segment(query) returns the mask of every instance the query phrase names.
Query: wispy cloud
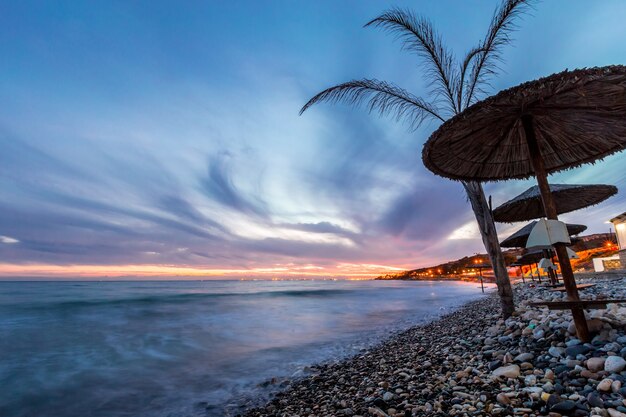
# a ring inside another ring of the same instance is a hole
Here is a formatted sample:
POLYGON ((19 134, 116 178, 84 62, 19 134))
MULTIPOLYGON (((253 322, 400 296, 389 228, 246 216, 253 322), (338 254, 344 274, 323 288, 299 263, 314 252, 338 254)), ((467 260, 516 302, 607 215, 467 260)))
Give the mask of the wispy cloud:
MULTIPOLYGON (((189 18, 184 33, 170 31, 171 16, 148 4, 129 10, 127 20, 111 25, 68 3, 68 14, 52 18, 37 6, 7 6, 0 37, 14 41, 0 44, 3 60, 0 98, 0 256, 5 274, 39 271, 79 273, 81 268, 102 274, 117 269, 122 274, 186 271, 190 274, 254 274, 258 273, 331 274, 384 271, 421 266, 483 250, 461 185, 434 176, 421 165, 421 146, 436 125, 427 125, 412 133, 398 123, 345 106, 318 106, 299 118, 298 108, 323 87, 355 77, 372 76, 397 82, 420 95, 426 88, 411 56, 402 55, 383 35, 360 30, 362 24, 381 10, 377 1, 355 4, 329 3, 328 9, 304 2, 298 8, 250 3, 245 8, 222 4, 220 14, 255 23, 233 32, 228 18, 208 26, 205 21, 214 4, 202 8, 192 20, 186 10, 177 19, 189 18), (319 19, 329 23, 294 32, 292 22, 319 19), (71 29, 78 20, 86 32, 78 40, 71 29), (146 36, 135 36, 138 23, 146 36)), ((503 67, 510 72, 495 80, 494 91, 580 63, 588 65, 626 62, 626 53, 617 36, 593 36, 604 41, 572 52, 568 39, 597 16, 606 16, 606 6, 572 2, 569 19, 560 19, 559 36, 550 36, 554 16, 562 16, 563 10, 550 4, 518 32, 519 48, 507 51, 503 67)), ((494 5, 456 5, 432 3, 427 11, 455 43, 482 35, 494 5), (455 13, 485 16, 458 24, 455 13)), ((597 164, 551 176, 551 182, 610 183, 626 190, 626 155, 620 154, 597 164)), ((626 194, 622 192, 602 205, 563 216, 568 221, 587 224, 590 232, 605 232, 607 219, 626 210, 626 194)), ((496 206, 527 188, 533 181, 513 181, 485 186, 496 206)), ((500 225, 501 234, 511 227, 500 225)))

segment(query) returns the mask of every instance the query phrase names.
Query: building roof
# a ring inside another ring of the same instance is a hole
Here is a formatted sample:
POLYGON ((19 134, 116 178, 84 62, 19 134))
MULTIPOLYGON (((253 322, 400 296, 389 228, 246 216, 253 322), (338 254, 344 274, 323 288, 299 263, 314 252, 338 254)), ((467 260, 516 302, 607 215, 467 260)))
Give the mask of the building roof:
POLYGON ((614 223, 617 222, 626 222, 626 212, 623 213, 610 220, 610 222, 614 223))

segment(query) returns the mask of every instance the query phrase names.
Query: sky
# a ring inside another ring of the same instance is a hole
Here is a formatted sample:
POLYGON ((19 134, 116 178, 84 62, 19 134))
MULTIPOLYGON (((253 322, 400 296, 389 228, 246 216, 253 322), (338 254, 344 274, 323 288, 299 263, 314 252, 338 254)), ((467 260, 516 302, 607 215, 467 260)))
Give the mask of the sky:
MULTIPOLYGON (((364 276, 430 265, 484 251, 469 204, 459 183, 434 176, 421 164, 421 146, 438 125, 432 121, 413 131, 407 124, 346 105, 321 104, 298 116, 300 107, 319 90, 350 79, 375 78, 393 82, 417 95, 427 95, 428 84, 418 60, 388 34, 362 25, 391 7, 406 8, 429 18, 458 57, 482 40, 498 1, 256 1, 190 1, 182 3, 150 0, 94 2, 0 2, 0 277, 201 276, 205 277, 328 276, 364 276)), ((514 43, 504 49, 501 72, 492 82, 488 94, 567 69, 626 63, 625 2, 617 0, 600 2, 553 0, 541 2, 520 22, 514 43)), ((595 164, 550 176, 552 183, 607 183, 626 190, 626 154, 622 153, 595 164)), ((600 205, 563 216, 562 220, 587 224, 589 233, 608 232, 608 219, 626 210, 625 191, 600 205)), ((496 207, 534 184, 529 180, 485 184, 496 207)), ((503 238, 523 225, 497 225, 503 238)))

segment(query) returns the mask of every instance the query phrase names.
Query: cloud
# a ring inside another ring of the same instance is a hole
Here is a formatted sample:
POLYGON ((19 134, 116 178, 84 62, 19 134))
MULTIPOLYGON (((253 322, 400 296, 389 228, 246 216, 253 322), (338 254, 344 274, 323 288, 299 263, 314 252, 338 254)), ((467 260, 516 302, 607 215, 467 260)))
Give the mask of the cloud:
MULTIPOLYGON (((419 95, 425 91, 424 75, 414 70, 414 57, 397 52, 385 36, 359 29, 377 10, 377 6, 365 5, 337 5, 330 15, 309 4, 298 10, 279 6, 237 8, 255 23, 255 43, 245 30, 221 42, 224 24, 206 25, 201 12, 186 28, 187 38, 155 49, 153 39, 170 38, 170 19, 153 8, 114 25, 79 14, 85 23, 86 36, 77 43, 67 36, 73 23, 60 18, 52 23, 44 10, 6 10, 24 33, 13 42, 0 44, 0 54, 12 63, 0 88, 0 255, 4 261, 22 265, 42 262, 60 265, 158 264, 218 268, 323 268, 327 272, 338 265, 418 267, 484 250, 475 232, 475 221, 460 184, 435 177, 421 165, 421 146, 437 124, 426 125, 414 132, 393 120, 344 105, 320 105, 298 117, 298 109, 315 93, 329 85, 365 75, 396 82, 419 95), (313 32, 294 32, 288 21, 321 14, 332 24, 315 26, 313 32), (137 22, 148 22, 144 37, 131 36, 137 22), (257 19, 265 12, 281 19, 257 19), (124 45, 124 54, 110 45, 124 45)), ((560 56, 553 51, 567 51, 563 35, 551 47, 542 43, 554 29, 549 23, 558 13, 549 5, 530 30, 519 31, 520 48, 507 50, 503 68, 512 70, 493 81, 497 90, 568 66, 572 56, 560 56), (538 66, 516 65, 532 50, 538 66)), ((549 180, 556 183, 607 183, 626 188, 625 153, 592 165, 554 175, 549 180)), ((588 224, 590 233, 607 231, 605 221, 625 210, 626 194, 621 194, 596 207, 563 216, 566 221, 588 224)), ((476 17, 484 11, 486 20, 470 19, 460 28, 447 13, 446 3, 432 7, 439 27, 450 29, 452 38, 466 39, 469 32, 481 37, 492 11, 489 5, 471 6, 476 17)), ((593 57, 600 62, 622 62, 626 56, 617 36, 615 42, 598 44, 576 56, 593 57)), ((496 206, 534 184, 530 180, 484 185, 496 206)), ((572 14, 558 32, 577 35, 581 20, 572 14)), ((607 13, 600 6, 590 9, 583 21, 607 13)), ((503 235, 508 225, 497 225, 503 235)), ((227 6, 221 15, 235 12, 227 6)))
POLYGON ((223 152, 215 156, 211 157, 208 166, 207 175, 200 180, 202 187, 210 197, 229 208, 246 213, 260 215, 266 215, 265 210, 261 201, 252 201, 249 197, 245 197, 235 185, 231 177, 229 167, 229 161, 232 157, 232 154, 228 152, 223 152))

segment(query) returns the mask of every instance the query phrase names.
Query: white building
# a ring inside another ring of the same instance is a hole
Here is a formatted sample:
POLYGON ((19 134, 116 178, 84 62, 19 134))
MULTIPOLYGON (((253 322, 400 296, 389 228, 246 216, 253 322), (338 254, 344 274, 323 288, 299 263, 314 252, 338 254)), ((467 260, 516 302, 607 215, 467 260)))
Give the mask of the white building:
POLYGON ((626 212, 625 212, 610 220, 614 227, 616 232, 617 240, 620 251, 619 250, 619 255, 621 262, 621 267, 626 269, 626 212))

